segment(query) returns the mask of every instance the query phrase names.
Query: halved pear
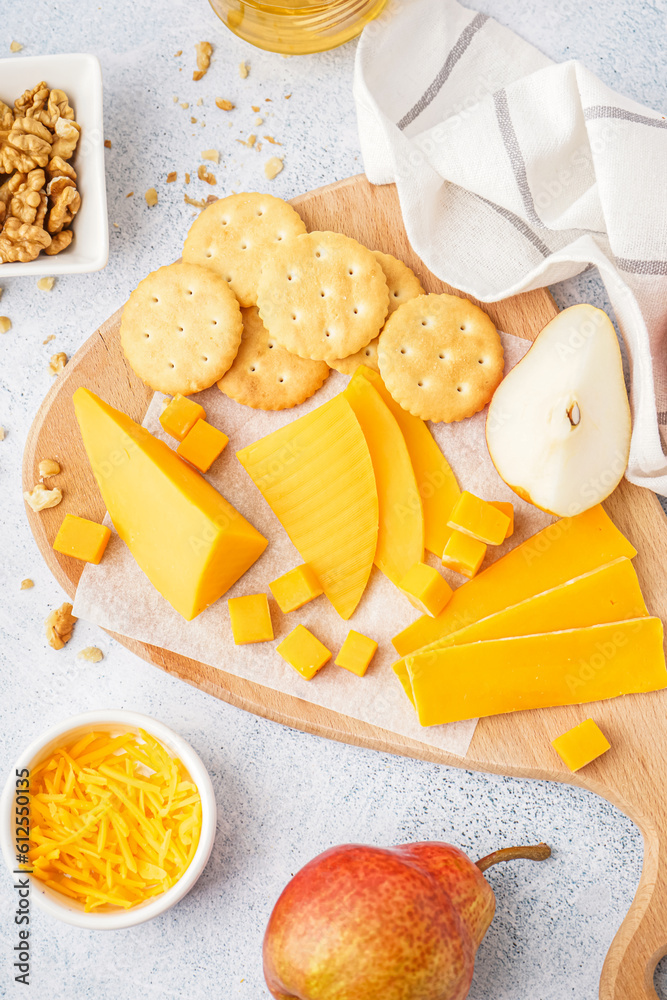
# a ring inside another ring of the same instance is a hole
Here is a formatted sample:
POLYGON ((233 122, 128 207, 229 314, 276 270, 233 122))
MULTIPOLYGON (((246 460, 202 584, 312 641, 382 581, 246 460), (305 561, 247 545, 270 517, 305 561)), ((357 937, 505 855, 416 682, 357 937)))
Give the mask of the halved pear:
POLYGON ((540 333, 523 359, 512 369, 493 395, 487 418, 486 437, 491 458, 500 476, 519 496, 547 512, 560 516, 573 516, 601 502, 614 490, 627 468, 631 434, 631 417, 623 374, 621 353, 614 328, 605 312, 585 303, 562 310, 540 333))

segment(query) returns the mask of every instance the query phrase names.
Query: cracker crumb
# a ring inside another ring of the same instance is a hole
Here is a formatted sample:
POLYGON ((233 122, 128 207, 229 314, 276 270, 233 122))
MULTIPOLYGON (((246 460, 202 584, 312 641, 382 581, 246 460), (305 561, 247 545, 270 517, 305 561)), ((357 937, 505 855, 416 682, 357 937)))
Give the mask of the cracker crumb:
POLYGON ((256 113, 260 111, 260 106, 252 105, 251 107, 252 111, 256 113))
POLYGON ((198 81, 203 78, 210 66, 211 56, 213 52, 213 47, 210 42, 203 41, 195 44, 197 63, 197 69, 193 73, 193 80, 198 81))
POLYGON ((178 50, 175 54, 174 52, 174 57, 180 57, 182 54, 183 50, 178 50))
POLYGON ((55 277, 51 276, 45 276, 38 279, 37 284, 38 289, 44 291, 50 291, 53 289, 55 282, 55 277))
POLYGON ((219 151, 215 149, 209 149, 201 152, 201 157, 202 159, 214 162, 218 165, 220 156, 219 151))
POLYGON ((0 441, 4 440, 6 435, 4 427, 3 428, 0 424, 0 441))
POLYGON ((21 51, 23 49, 23 45, 17 41, 12 41, 10 44, 10 51, 14 53, 21 51))
POLYGON ((20 588, 22 590, 26 590, 34 588, 34 582, 31 578, 26 578, 21 581, 20 588))
POLYGON ((52 375, 58 375, 63 371, 68 361, 67 353, 63 352, 58 352, 51 356, 49 366, 49 373, 52 375))
POLYGON ((221 98, 217 98, 215 101, 216 106, 220 109, 226 111, 230 111, 234 109, 235 105, 231 101, 221 98))
POLYGON ((145 192, 145 196, 146 204, 150 207, 154 207, 158 202, 158 197, 157 192, 155 188, 151 187, 145 192))
POLYGON ((116 228, 120 228, 119 224, 115 222, 113 222, 113 226, 116 228))
POLYGON ((62 649, 66 643, 70 640, 77 618, 72 615, 73 604, 66 602, 50 613, 45 622, 45 632, 49 645, 56 650, 62 649))
POLYGON ((79 659, 91 663, 99 663, 104 657, 103 652, 98 647, 90 646, 81 650, 77 655, 77 659, 79 659))
POLYGON ((238 143, 251 148, 255 145, 257 136, 254 134, 250 134, 247 140, 236 140, 238 143))
POLYGON ((1 300, 4 289, 1 286, 0 288, 0 298, 1 300))
POLYGON ((273 145, 277 145, 281 146, 283 144, 282 143, 278 141, 272 136, 268 135, 264 135, 264 137, 263 138, 273 145))
POLYGON ((190 120, 192 124, 196 124, 198 120, 197 118, 191 116, 190 120))
POLYGON ((60 474, 61 468, 58 462, 52 459, 44 459, 39 462, 38 471, 41 478, 54 476, 60 474))
POLYGON ((286 95, 285 94, 285 99, 288 100, 291 98, 292 94, 291 93, 286 95))
POLYGON ((265 175, 269 180, 273 180, 283 169, 283 161, 280 157, 274 156, 267 160, 264 166, 265 175))
POLYGON ((180 107, 184 109, 188 109, 189 107, 189 102, 181 102, 180 105, 180 107))
POLYGON ((263 118, 259 116, 255 119, 255 125, 260 127, 263 123, 263 118))
POLYGON ((173 98, 173 103, 178 103, 179 99, 177 95, 174 95, 173 98))
POLYGON ((177 171, 173 171, 168 173, 166 181, 168 183, 172 183, 176 181, 177 179, 177 171))
POLYGON ((8 317, 4 316, 0 316, 0 333, 4 334, 8 332, 12 327, 11 321, 8 317))
POLYGON ((249 73, 250 68, 250 64, 244 61, 239 64, 239 74, 242 79, 247 78, 249 73))
POLYGON ((42 342, 43 346, 55 340, 55 334, 51 334, 45 338, 42 342))
POLYGON ((206 202, 203 200, 198 200, 191 197, 187 194, 184 194, 184 202, 187 204, 197 208, 202 209, 206 207, 206 202))
POLYGON ((266 99, 265 97, 265 102, 272 102, 272 99, 267 97, 266 99))
POLYGON ((129 198, 133 196, 134 195, 134 191, 130 191, 126 196, 126 198, 129 198))
POLYGON ((190 174, 191 173, 187 172, 185 174, 185 183, 186 185, 190 184, 190 174))
POLYGON ((196 102, 197 107, 198 106, 202 106, 203 104, 203 98, 201 97, 199 97, 196 102))
POLYGON ((207 171, 206 167, 203 164, 199 166, 197 174, 199 179, 211 185, 216 185, 217 181, 214 175, 207 171))
POLYGON ((112 146, 111 140, 107 140, 109 139, 105 140, 104 141, 104 147, 111 150, 112 146))
POLYGON ((58 488, 49 489, 40 482, 33 487, 32 491, 25 491, 23 495, 25 501, 34 512, 39 512, 45 509, 57 506, 62 501, 62 491, 58 488))

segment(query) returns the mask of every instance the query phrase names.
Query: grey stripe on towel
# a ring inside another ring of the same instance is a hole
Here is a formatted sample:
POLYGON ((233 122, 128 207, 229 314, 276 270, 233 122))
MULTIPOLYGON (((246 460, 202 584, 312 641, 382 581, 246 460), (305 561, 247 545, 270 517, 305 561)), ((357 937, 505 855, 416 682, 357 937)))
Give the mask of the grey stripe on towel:
POLYGON ((584 120, 605 119, 612 119, 623 120, 637 123, 659 128, 667 128, 667 119, 663 118, 657 119, 642 115, 619 108, 610 106, 597 105, 584 109, 584 120))
POLYGON ((454 67, 469 46, 472 39, 488 19, 487 15, 478 13, 462 32, 454 46, 448 55, 442 67, 430 85, 414 105, 401 119, 397 124, 398 129, 403 130, 420 115, 423 110, 433 101, 450 75, 454 67))
POLYGON ((533 199, 528 182, 524 160, 510 115, 506 91, 502 89, 495 92, 493 96, 495 109, 500 132, 512 167, 527 217, 532 224, 539 228, 546 228, 544 224, 535 211, 533 199))
POLYGON ((652 260, 646 261, 615 257, 615 261, 620 270, 630 273, 649 275, 667 276, 667 260, 652 260))

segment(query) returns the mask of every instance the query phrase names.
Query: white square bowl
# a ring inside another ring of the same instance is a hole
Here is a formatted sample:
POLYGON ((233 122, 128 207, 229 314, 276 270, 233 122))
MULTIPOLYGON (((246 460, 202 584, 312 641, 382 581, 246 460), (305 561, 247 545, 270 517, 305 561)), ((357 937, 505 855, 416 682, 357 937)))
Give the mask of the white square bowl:
POLYGON ((109 241, 105 179, 102 82, 101 66, 96 56, 81 53, 0 59, 0 98, 10 106, 27 89, 31 89, 43 79, 50 87, 65 90, 75 114, 75 119, 81 127, 81 134, 72 162, 78 176, 77 186, 81 196, 81 207, 72 224, 74 239, 68 248, 53 256, 42 253, 32 262, 0 263, 0 277, 54 275, 94 272, 103 268, 108 261, 109 241))

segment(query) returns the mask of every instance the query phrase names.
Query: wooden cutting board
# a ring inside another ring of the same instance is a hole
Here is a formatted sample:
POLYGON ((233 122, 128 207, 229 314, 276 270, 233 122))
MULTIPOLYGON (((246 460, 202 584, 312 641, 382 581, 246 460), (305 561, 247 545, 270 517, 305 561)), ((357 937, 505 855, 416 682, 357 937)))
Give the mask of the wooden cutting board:
MULTIPOLYGON (((116 635, 118 641, 144 659, 223 700, 280 723, 340 741, 435 762, 517 776, 563 781, 590 789, 613 802, 639 825, 645 838, 644 870, 636 898, 610 949, 602 973, 600 996, 604 1000, 644 1000, 656 997, 652 978, 657 961, 667 953, 667 797, 662 786, 667 772, 667 692, 626 697, 596 705, 525 712, 480 720, 466 758, 452 755, 144 643, 116 635), (613 749, 575 777, 565 770, 549 741, 592 714, 610 740, 613 749)), ((62 456, 64 499, 58 507, 38 514, 26 511, 41 553, 61 586, 73 598, 83 564, 55 553, 51 546, 64 514, 69 512, 100 521, 105 511, 81 443, 71 401, 73 390, 84 384, 141 423, 152 394, 126 365, 119 342, 120 309, 83 344, 46 396, 29 433, 24 456, 24 489, 29 490, 38 479, 39 459, 62 456)), ((408 243, 394 186, 372 187, 362 175, 305 194, 292 201, 310 230, 337 230, 404 260, 418 273, 427 291, 453 291, 425 268, 408 243)), ((654 494, 623 482, 604 506, 639 551, 635 564, 650 611, 667 621, 667 588, 666 583, 667 521, 654 494)), ((484 307, 501 330, 532 340, 558 310, 547 290, 538 290, 484 307)))

